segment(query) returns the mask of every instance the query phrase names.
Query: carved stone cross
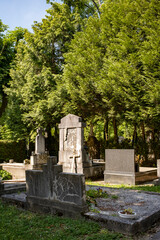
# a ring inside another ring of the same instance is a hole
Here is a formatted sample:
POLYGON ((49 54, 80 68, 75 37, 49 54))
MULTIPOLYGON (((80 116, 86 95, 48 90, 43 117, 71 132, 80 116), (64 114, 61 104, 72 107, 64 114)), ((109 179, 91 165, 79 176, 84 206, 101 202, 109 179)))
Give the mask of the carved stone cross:
POLYGON ((80 156, 80 154, 79 156, 75 150, 73 152, 73 156, 70 156, 70 158, 73 158, 71 169, 72 174, 74 171, 73 171, 74 169, 76 174, 77 172, 77 165, 76 158, 79 158, 80 156))

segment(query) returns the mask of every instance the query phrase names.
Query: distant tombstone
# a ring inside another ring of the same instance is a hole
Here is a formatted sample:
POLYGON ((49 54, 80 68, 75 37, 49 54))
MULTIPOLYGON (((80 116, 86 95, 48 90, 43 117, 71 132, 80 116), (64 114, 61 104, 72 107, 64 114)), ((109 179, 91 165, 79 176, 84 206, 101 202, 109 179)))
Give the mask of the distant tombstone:
POLYGON ((32 152, 32 156, 30 157, 30 161, 32 168, 36 170, 37 169, 42 169, 42 165, 47 163, 48 155, 48 154, 45 150, 45 137, 43 135, 43 129, 39 128, 38 130, 37 128, 37 133, 38 133, 35 140, 35 152, 32 152))
POLYGON ((40 128, 38 130, 37 128, 37 133, 38 133, 36 137, 35 144, 35 154, 41 154, 45 153, 45 137, 43 135, 43 130, 44 129, 40 128))
POLYGON ((160 159, 157 159, 157 177, 160 178, 160 159))
POLYGON ((63 166, 63 172, 78 173, 83 173, 83 168, 90 165, 89 161, 87 161, 87 157, 86 152, 84 148, 84 131, 85 123, 82 122, 82 118, 72 114, 70 114, 65 117, 61 119, 61 123, 59 125, 60 134, 58 135, 60 136, 59 143, 59 160, 58 164, 62 164, 63 166))
POLYGON ((135 185, 135 154, 134 149, 106 149, 105 152, 105 164, 104 179, 105 183, 120 184, 128 184, 135 185))

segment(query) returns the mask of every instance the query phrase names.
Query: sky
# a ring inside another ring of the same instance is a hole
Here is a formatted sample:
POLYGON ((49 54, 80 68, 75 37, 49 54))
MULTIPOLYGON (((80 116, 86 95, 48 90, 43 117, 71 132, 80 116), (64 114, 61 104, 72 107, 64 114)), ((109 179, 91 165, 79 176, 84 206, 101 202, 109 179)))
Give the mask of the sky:
POLYGON ((8 30, 14 30, 16 26, 17 27, 27 28, 30 32, 32 29, 31 25, 33 25, 34 21, 41 22, 41 19, 44 18, 47 13, 46 12, 47 9, 50 8, 50 4, 46 4, 46 0, 0 0, 0 19, 2 20, 3 24, 8 25, 8 30))

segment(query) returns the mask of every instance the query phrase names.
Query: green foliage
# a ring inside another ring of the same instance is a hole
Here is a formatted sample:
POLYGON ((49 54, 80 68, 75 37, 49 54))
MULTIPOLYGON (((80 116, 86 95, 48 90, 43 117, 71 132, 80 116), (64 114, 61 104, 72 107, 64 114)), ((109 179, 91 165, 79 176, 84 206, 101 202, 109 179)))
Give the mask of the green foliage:
MULTIPOLYGON (((146 185, 141 185, 143 186, 139 185, 131 186, 122 184, 120 185, 116 185, 101 183, 97 183, 89 181, 86 181, 86 184, 89 185, 104 187, 114 188, 118 188, 129 189, 143 191, 156 192, 160 193, 160 186, 146 185)), ((114 196, 113 194, 112 196, 114 196)))
POLYGON ((90 189, 87 191, 86 190, 86 195, 92 198, 108 198, 109 197, 106 191, 104 191, 100 188, 96 189, 98 190, 90 189))
POLYGON ((11 141, 0 140, 0 162, 6 161, 6 162, 10 159, 14 159, 15 162, 23 162, 24 159, 26 159, 26 145, 25 141, 21 141, 17 142, 10 140, 11 141))
POLYGON ((0 239, 15 239, 19 240, 23 239, 25 240, 36 239, 34 240, 42 239, 46 240, 50 239, 63 240, 77 240, 77 239, 81 240, 86 239, 86 240, 91 239, 114 239, 118 240, 124 238, 122 234, 114 233, 107 231, 102 229, 99 224, 91 221, 70 219, 55 216, 31 213, 32 212, 24 211, 20 210, 13 206, 8 206, 0 201, 1 222, 0 227, 0 239))
POLYGON ((3 180, 8 180, 12 179, 12 175, 8 172, 5 170, 0 170, 0 176, 2 179, 3 180))

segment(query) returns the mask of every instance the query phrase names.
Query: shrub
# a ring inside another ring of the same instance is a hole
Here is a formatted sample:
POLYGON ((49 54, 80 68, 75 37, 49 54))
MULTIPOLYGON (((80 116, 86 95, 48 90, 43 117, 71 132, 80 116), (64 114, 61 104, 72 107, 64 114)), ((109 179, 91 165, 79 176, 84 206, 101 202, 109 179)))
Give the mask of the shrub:
POLYGON ((26 153, 26 145, 25 141, 22 140, 18 142, 13 141, 9 140, 0 140, 0 163, 4 162, 2 161, 6 161, 6 162, 10 159, 14 159, 15 162, 23 162, 23 160, 27 158, 26 153))
POLYGON ((2 179, 3 180, 8 180, 12 179, 12 175, 8 172, 5 170, 0 170, 0 176, 2 179))

